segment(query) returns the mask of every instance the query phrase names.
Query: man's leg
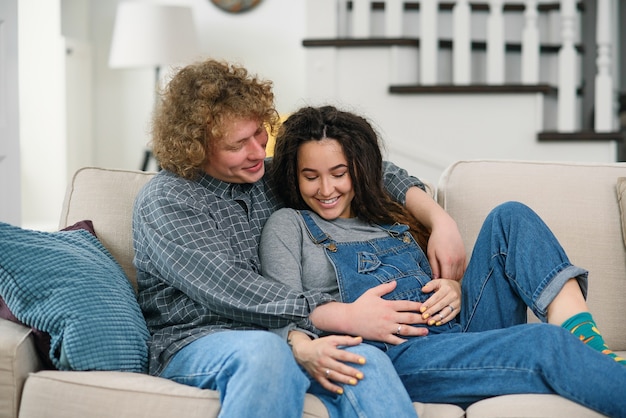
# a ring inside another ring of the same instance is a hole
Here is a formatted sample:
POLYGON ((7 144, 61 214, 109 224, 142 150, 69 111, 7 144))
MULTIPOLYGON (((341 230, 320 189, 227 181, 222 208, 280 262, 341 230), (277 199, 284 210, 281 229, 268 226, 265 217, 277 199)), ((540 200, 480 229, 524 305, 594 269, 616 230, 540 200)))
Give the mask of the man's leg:
POLYGON ((220 418, 235 418, 259 416, 293 418, 302 416, 303 410, 304 398, 309 382, 296 363, 288 345, 277 335, 263 331, 226 331, 215 333, 201 338, 180 350, 170 361, 161 376, 180 383, 205 389, 219 390, 221 403, 220 418))

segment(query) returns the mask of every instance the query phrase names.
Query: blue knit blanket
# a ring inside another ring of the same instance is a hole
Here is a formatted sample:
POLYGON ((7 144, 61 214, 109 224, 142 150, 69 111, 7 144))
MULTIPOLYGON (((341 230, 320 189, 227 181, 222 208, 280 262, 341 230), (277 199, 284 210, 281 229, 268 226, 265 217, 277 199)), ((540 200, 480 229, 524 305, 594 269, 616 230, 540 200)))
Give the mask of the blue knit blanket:
POLYGON ((148 357, 147 341, 149 333, 131 285, 119 265, 96 237, 83 230, 74 231, 42 232, 23 229, 4 223, 0 223, 0 294, 15 317, 26 325, 49 334, 51 339, 49 357, 59 370, 114 370, 140 372, 146 372, 148 357))

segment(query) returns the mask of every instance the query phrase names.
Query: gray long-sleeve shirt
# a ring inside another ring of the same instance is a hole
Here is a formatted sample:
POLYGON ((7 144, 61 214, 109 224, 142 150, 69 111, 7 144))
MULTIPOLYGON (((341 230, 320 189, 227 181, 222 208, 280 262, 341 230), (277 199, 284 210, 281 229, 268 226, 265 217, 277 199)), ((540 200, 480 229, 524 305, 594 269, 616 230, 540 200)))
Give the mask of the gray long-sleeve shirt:
MULTIPOLYGON (((265 224, 262 234, 259 250, 263 277, 284 284, 299 292, 316 290, 329 294, 338 301, 339 293, 336 275, 333 267, 326 255, 323 246, 313 242, 309 236, 303 219, 294 209, 282 208, 272 214, 265 224)), ((368 224, 357 218, 338 218, 332 221, 327 221, 314 213, 310 214, 323 231, 328 234, 337 242, 343 242, 364 241, 389 235, 378 227, 368 224)))
MULTIPOLYGON (((133 214, 133 241, 140 303, 150 331, 150 374, 159 374, 173 355, 184 346, 201 337, 216 331, 232 329, 260 329, 281 328, 293 323, 306 330, 318 332, 307 318, 314 308, 333 299, 331 295, 317 291, 299 291, 261 276, 258 246, 263 226, 268 218, 280 205, 265 178, 254 184, 237 184, 227 183, 205 175, 194 181, 186 180, 167 171, 161 171, 138 193, 133 214)), ((385 182, 390 193, 400 202, 404 202, 406 190, 413 185, 424 187, 420 181, 392 164, 385 164, 385 182)))
MULTIPOLYGON (((288 286, 297 291, 303 292, 317 290, 330 295, 336 300, 340 299, 336 274, 333 266, 328 259, 322 246, 313 242, 309 236, 303 219, 294 209, 282 208, 272 214, 267 221, 263 230, 259 250, 263 277, 288 286)), ((363 241, 387 236, 386 232, 357 218, 339 218, 332 221, 325 220, 314 213, 310 213, 323 231, 328 234, 337 242, 344 242, 363 241)), ((272 331, 286 339, 290 330, 295 329, 314 335, 305 328, 294 322, 272 331)))

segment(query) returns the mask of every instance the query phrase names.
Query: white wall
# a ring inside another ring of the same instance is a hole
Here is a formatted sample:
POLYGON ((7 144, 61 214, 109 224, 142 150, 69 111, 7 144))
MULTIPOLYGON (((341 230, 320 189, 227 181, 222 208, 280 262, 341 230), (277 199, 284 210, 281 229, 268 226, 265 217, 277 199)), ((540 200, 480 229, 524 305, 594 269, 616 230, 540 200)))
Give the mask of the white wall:
POLYGON ((64 44, 61 34, 61 13, 60 0, 19 0, 18 5, 18 23, 20 124, 22 211, 22 225, 33 228, 48 228, 57 224, 66 184, 66 146, 65 101, 64 44))
POLYGON ((2 0, 0 4, 0 221, 15 225, 19 225, 21 221, 21 189, 19 181, 20 174, 19 113, 18 82, 18 9, 17 0, 2 0))
MULTIPOLYGON (((220 10, 208 0, 182 0, 171 3, 190 5, 193 10, 198 32, 201 54, 198 59, 209 57, 237 62, 263 77, 274 81, 278 108, 280 112, 288 112, 297 107, 304 91, 304 52, 301 43, 305 33, 304 22, 304 2, 289 0, 263 0, 259 6, 251 11, 239 14, 229 14, 220 10)), ((94 134, 96 150, 95 163, 101 166, 138 169, 148 140, 153 98, 154 71, 150 69, 109 69, 107 63, 117 1, 91 0, 91 15, 95 68, 94 134)), ((167 79, 167 69, 163 69, 163 78, 167 79)))
MULTIPOLYGON (((152 69, 110 69, 107 64, 116 8, 119 0, 20 0, 20 81, 22 153, 22 225, 52 229, 56 226, 71 164, 89 164, 114 168, 139 169, 149 137, 149 126, 154 97, 154 73, 152 69), (67 94, 77 90, 65 87, 65 78, 70 68, 64 52, 66 44, 60 33, 87 48, 91 57, 92 91, 80 97, 90 102, 72 106, 66 102, 67 94), (87 143, 65 142, 78 123, 87 143), (64 114, 67 108, 77 109, 70 115, 64 114)), ((480 137, 464 135, 471 129, 457 122, 466 119, 447 116, 441 119, 427 116, 437 103, 427 100, 383 97, 388 85, 370 81, 377 72, 388 78, 391 71, 379 57, 372 60, 372 52, 355 51, 348 57, 344 52, 316 50, 308 55, 315 58, 307 65, 306 50, 300 45, 306 36, 306 5, 323 0, 265 0, 253 11, 235 15, 221 11, 208 0, 134 0, 190 5, 194 10, 202 56, 239 62, 255 73, 274 81, 278 110, 286 114, 305 104, 331 101, 364 113, 378 125, 388 143, 389 156, 413 173, 434 183, 444 166, 455 158, 531 158, 536 155, 554 158, 569 150, 584 157, 598 160, 614 158, 614 149, 600 151, 599 156, 590 152, 587 145, 543 144, 528 152, 512 147, 500 152, 502 141, 493 146, 480 137), (357 68, 335 66, 335 61, 354 61, 356 56, 357 68), (422 119, 416 118, 409 108, 423 109, 422 119), (340 82, 334 80, 324 71, 333 73, 340 82), (432 123, 432 130, 425 129, 425 122, 432 123), (445 133, 446 140, 435 141, 445 133), (317 79, 315 85, 306 85, 317 79)), ((313 19, 318 28, 335 25, 331 15, 313 19)), ((543 124, 533 121, 524 125, 525 130, 538 130, 543 124)))

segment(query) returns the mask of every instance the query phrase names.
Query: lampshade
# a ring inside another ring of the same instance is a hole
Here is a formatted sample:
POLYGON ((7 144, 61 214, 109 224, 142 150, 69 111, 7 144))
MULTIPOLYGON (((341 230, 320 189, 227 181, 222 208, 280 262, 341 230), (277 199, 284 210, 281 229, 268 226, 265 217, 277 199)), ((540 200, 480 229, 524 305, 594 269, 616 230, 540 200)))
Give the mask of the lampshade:
POLYGON ((192 59, 197 53, 198 49, 196 32, 191 9, 187 7, 166 5, 143 2, 122 2, 118 5, 108 65, 113 68, 144 67, 155 67, 182 62, 192 59))

